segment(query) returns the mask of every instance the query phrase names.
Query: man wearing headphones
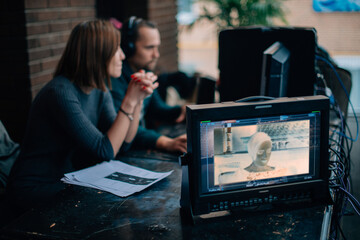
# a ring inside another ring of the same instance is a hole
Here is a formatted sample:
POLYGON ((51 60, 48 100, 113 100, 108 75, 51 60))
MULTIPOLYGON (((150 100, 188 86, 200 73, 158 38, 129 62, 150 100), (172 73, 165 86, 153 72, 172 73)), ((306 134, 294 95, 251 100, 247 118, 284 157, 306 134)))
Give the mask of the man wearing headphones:
MULTIPOLYGON (((126 92, 127 87, 134 73, 142 70, 149 71, 153 71, 160 56, 158 49, 160 45, 160 34, 155 24, 151 22, 133 16, 122 26, 121 47, 125 54, 126 58, 123 62, 122 74, 120 78, 112 79, 112 88, 111 92, 113 99, 116 111, 118 111, 126 92)), ((142 113, 138 131, 133 143, 133 147, 148 148, 154 148, 164 150, 170 152, 186 152, 186 135, 184 134, 175 138, 170 138, 145 127, 145 119, 166 119, 168 122, 179 123, 185 120, 185 107, 177 106, 168 106, 162 99, 156 90, 150 97, 144 99, 142 113)))

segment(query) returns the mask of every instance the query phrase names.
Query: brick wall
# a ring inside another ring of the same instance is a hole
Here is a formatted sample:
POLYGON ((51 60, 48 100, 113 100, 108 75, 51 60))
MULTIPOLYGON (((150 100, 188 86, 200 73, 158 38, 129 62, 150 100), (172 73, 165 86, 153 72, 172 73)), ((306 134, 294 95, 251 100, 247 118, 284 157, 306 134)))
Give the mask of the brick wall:
POLYGON ((177 36, 178 32, 177 27, 177 23, 176 19, 177 9, 176 0, 148 0, 148 18, 152 21, 156 22, 159 28, 161 36, 161 44, 160 51, 161 57, 160 57, 158 66, 160 71, 174 71, 178 70, 178 59, 177 36))
POLYGON ((0 29, 1 51, 0 55, 1 71, 0 85, 1 89, 0 104, 0 117, 13 140, 20 143, 23 136, 29 109, 32 100, 43 86, 52 79, 53 73, 64 48, 71 30, 76 24, 82 21, 95 18, 95 0, 10 0, 12 1, 1 1, 0 16, 1 14, 0 29))
POLYGON ((34 97, 45 84, 52 79, 53 73, 64 49, 71 30, 77 24, 85 20, 94 19, 96 14, 94 0, 25 0, 25 10, 28 50, 30 79, 32 95, 34 97))

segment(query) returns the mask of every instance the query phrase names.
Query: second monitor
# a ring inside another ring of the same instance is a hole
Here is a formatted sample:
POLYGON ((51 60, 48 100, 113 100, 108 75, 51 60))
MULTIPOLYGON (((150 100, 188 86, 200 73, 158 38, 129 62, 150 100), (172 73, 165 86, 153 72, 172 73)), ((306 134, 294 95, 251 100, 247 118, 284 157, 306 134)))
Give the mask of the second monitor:
POLYGON ((308 96, 314 94, 314 85, 316 77, 315 70, 315 52, 317 44, 316 31, 314 28, 286 27, 241 27, 241 28, 222 30, 219 35, 219 60, 220 80, 219 89, 221 102, 228 101, 233 101, 247 97, 261 95, 260 90, 263 62, 263 53, 274 43, 279 42, 291 53, 289 64, 287 84, 286 97, 308 96))
POLYGON ((287 97, 287 84, 289 75, 290 61, 290 52, 281 42, 277 41, 264 51, 263 55, 262 68, 261 82, 260 89, 260 95, 264 96, 277 97, 287 97))

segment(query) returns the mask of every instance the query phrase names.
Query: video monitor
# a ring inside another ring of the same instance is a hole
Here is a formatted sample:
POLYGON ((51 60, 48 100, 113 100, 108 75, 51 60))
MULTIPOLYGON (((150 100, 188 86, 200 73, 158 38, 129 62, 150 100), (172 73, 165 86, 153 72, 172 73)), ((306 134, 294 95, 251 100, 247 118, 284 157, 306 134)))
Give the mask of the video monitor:
POLYGON ((287 82, 287 90, 282 96, 286 97, 309 96, 314 95, 314 86, 316 78, 315 67, 315 52, 317 44, 317 37, 315 28, 295 27, 266 27, 250 26, 224 30, 219 33, 219 51, 218 60, 219 76, 219 85, 220 101, 235 101, 247 97, 260 95, 263 64, 263 54, 268 48, 279 41, 290 53, 290 58, 288 62, 289 67, 287 82))
POLYGON ((192 212, 199 214, 225 210, 238 209, 268 204, 288 203, 292 201, 301 201, 313 203, 323 203, 329 201, 328 174, 329 101, 327 97, 319 96, 286 98, 260 102, 244 102, 238 103, 232 102, 216 104, 193 105, 187 106, 187 121, 188 153, 191 157, 188 164, 188 181, 192 212))
POLYGON ((262 68, 261 77, 260 94, 261 96, 280 97, 287 97, 287 87, 289 75, 290 63, 290 59, 291 55, 290 52, 281 42, 277 41, 264 51, 263 54, 262 68))

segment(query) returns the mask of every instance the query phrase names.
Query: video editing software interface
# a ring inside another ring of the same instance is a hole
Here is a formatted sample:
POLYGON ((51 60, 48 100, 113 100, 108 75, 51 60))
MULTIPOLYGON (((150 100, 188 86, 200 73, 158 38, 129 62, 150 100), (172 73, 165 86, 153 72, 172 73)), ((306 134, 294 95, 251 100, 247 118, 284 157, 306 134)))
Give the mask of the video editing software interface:
POLYGON ((263 186, 274 186, 285 183, 292 183, 316 178, 317 160, 320 156, 320 111, 290 115, 272 116, 258 118, 238 119, 215 121, 200 121, 201 184, 200 189, 202 194, 240 190, 263 186))

